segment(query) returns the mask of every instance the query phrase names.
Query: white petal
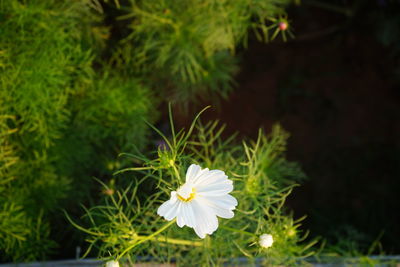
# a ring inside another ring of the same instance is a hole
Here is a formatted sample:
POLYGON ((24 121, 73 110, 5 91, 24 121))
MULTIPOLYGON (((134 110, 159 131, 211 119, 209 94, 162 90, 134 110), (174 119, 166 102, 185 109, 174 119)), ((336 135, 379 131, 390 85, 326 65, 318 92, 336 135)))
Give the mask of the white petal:
POLYGON ((206 206, 196 200, 196 199, 191 202, 192 204, 193 211, 195 215, 196 220, 196 224, 195 227, 193 227, 196 233, 200 238, 204 238, 206 234, 212 234, 218 227, 218 222, 217 218, 210 209, 206 206))
POLYGON ((177 217, 177 223, 179 227, 187 226, 193 228, 196 224, 196 220, 195 215, 193 211, 191 202, 182 202, 180 203, 181 207, 180 211, 177 217))
POLYGON ((200 171, 201 173, 201 168, 200 166, 195 164, 191 164, 187 170, 186 175, 186 182, 192 182, 198 175, 200 171))
POLYGON ((215 213, 217 216, 222 218, 229 219, 234 217, 234 212, 232 210, 226 209, 221 208, 217 206, 214 206, 213 209, 215 213))
POLYGON ((226 179, 225 181, 217 183, 201 186, 199 186, 195 187, 198 194, 204 196, 219 196, 224 195, 230 193, 233 189, 233 185, 231 180, 226 179))
POLYGON ((198 222, 200 223, 193 228, 196 234, 201 238, 205 238, 206 234, 211 235, 218 227, 218 221, 216 216, 211 214, 207 214, 209 215, 203 215, 201 221, 198 222))
POLYGON ((182 227, 186 225, 186 222, 183 210, 185 209, 184 203, 180 201, 177 202, 180 204, 178 204, 180 208, 179 213, 177 215, 177 225, 182 228, 182 227))
POLYGON ((174 190, 172 193, 171 191, 171 199, 165 202, 158 208, 157 213, 158 215, 162 216, 167 220, 169 221, 175 218, 179 212, 179 201, 177 200, 176 193, 174 190))
POLYGON ((187 204, 186 212, 187 222, 187 226, 192 228, 195 227, 196 223, 196 218, 193 210, 192 203, 190 202, 188 203, 187 204))
POLYGON ((228 219, 233 217, 234 215, 234 214, 231 209, 222 208, 213 202, 208 200, 207 198, 200 196, 196 197, 197 201, 211 209, 217 216, 228 219))
POLYGON ((217 170, 212 170, 208 171, 208 169, 205 169, 193 182, 194 184, 198 186, 216 183, 225 181, 228 178, 223 171, 217 170))
POLYGON ((235 209, 235 208, 238 204, 237 199, 234 197, 228 194, 221 196, 208 196, 206 197, 208 201, 213 203, 215 205, 225 209, 231 209, 229 210, 235 209))
POLYGON ((205 178, 206 180, 209 175, 209 171, 210 172, 208 168, 204 168, 206 169, 201 169, 201 170, 193 180, 192 178, 192 183, 195 184, 199 183, 199 181, 203 181, 205 178))

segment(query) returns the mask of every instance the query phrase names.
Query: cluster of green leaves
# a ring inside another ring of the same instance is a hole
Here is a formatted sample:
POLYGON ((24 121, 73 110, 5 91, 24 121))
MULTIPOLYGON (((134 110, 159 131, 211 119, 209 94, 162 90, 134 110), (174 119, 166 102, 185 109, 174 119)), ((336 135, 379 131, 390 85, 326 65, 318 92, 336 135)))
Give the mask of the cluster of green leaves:
POLYGON ((19 158, 17 149, 15 144, 12 140, 13 135, 17 135, 17 129, 9 125, 15 125, 15 116, 5 114, 1 112, 0 119, 0 241, 0 251, 4 251, 8 255, 13 255, 14 258, 25 258, 28 260, 34 260, 36 256, 43 257, 47 251, 55 246, 54 242, 48 239, 49 233, 49 223, 43 220, 43 214, 42 210, 34 216, 29 216, 29 211, 26 211, 21 200, 16 194, 20 193, 14 187, 17 178, 24 170, 19 158), (27 243, 31 245, 28 247, 25 246, 25 251, 20 249, 27 243))
POLYGON ((45 258, 55 245, 51 235, 56 236, 64 231, 65 222, 58 209, 60 205, 70 208, 87 199, 90 192, 91 176, 96 175, 100 177, 115 168, 115 157, 122 149, 129 150, 128 140, 143 146, 146 142, 146 129, 142 118, 155 118, 157 112, 149 111, 154 104, 150 91, 138 81, 106 63, 98 62, 95 70, 95 58, 99 57, 107 36, 105 27, 101 27, 102 15, 97 12, 92 1, 82 0, 72 1, 16 1, 0 0, 1 25, 0 30, 0 226, 0 260, 30 261, 45 258))
MULTIPOLYGON (((0 161, 0 260, 28 261, 42 259, 55 247, 54 237, 62 239, 71 233, 64 231, 65 221, 59 214, 60 206, 74 214, 77 202, 89 201, 93 194, 92 175, 102 179, 112 172, 130 163, 130 159, 117 161, 114 156, 123 151, 131 151, 142 148, 148 143, 148 131, 142 119, 153 121, 158 115, 153 108, 165 97, 183 102, 196 96, 209 97, 215 92, 225 96, 233 84, 233 75, 238 69, 234 54, 238 46, 246 45, 249 30, 254 30, 260 39, 268 40, 270 31, 276 29, 276 18, 284 14, 283 7, 289 0, 191 1, 136 1, 66 0, 26 1, 0 0, 0 116, 1 120, 0 161)), ((163 161, 169 152, 159 151, 163 161)), ((170 168, 169 162, 162 161, 160 166, 170 168)), ((182 156, 177 154, 175 160, 182 156)))
POLYGON ((234 84, 233 76, 238 70, 237 61, 234 56, 238 47, 246 47, 249 33, 254 31, 259 40, 267 41, 276 36, 280 31, 277 23, 285 13, 283 7, 288 4, 290 0, 240 0, 232 1, 224 0, 164 1, 166 0, 146 1, 131 0, 129 5, 119 7, 125 12, 117 19, 126 20, 131 31, 124 40, 115 60, 130 65, 138 72, 151 78, 156 81, 160 81, 163 87, 168 86, 170 100, 184 102, 195 97, 209 98, 216 94, 226 96, 234 84))
MULTIPOLYGON (((315 253, 313 246, 317 241, 303 242, 308 234, 300 229, 300 223, 304 218, 294 219, 285 207, 285 200, 304 175, 298 166, 286 160, 284 154, 288 135, 278 124, 274 127, 271 134, 267 136, 260 131, 258 139, 254 142, 245 142, 237 144, 234 137, 225 139, 221 137, 224 127, 220 127, 217 122, 211 122, 204 125, 193 123, 187 132, 183 131, 175 132, 171 118, 171 138, 167 138, 160 131, 153 127, 164 138, 165 144, 158 148, 155 159, 150 159, 142 154, 126 154, 140 164, 136 167, 126 168, 116 172, 117 179, 126 179, 127 171, 134 171, 136 178, 129 187, 116 188, 104 203, 86 210, 84 217, 87 228, 79 225, 70 219, 75 226, 88 234, 89 250, 96 248, 102 258, 119 258, 126 257, 130 263, 147 256, 158 262, 175 262, 180 266, 220 266, 227 262, 245 257, 250 264, 261 257, 264 265, 290 265, 301 263, 301 259, 315 253), (232 219, 219 219, 219 229, 203 240, 199 239, 190 227, 179 228, 174 221, 168 223, 156 213, 157 208, 170 197, 170 192, 176 189, 184 183, 185 172, 188 166, 193 163, 199 164, 204 168, 224 170, 234 182, 234 190, 231 194, 237 198, 239 204, 232 219), (258 243, 261 234, 271 234, 275 241, 271 248, 261 248, 258 243), (149 186, 154 192, 144 199, 136 193, 149 186)), ((111 189, 104 185, 106 191, 111 189)))

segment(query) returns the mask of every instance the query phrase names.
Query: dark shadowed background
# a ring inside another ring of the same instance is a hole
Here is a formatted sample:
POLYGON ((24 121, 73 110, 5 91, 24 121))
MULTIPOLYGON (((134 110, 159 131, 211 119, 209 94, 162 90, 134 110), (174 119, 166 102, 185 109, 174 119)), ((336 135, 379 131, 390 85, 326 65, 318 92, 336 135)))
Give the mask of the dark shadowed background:
MULTIPOLYGON (((203 100, 203 104, 210 104, 215 107, 204 115, 204 119, 218 119, 227 124, 227 133, 239 132, 241 136, 256 137, 258 128, 263 128, 268 132, 274 123, 279 122, 291 133, 287 154, 289 159, 300 162, 309 179, 290 196, 289 203, 298 217, 308 214, 303 226, 311 230, 312 236, 320 235, 342 248, 366 250, 376 239, 381 242, 386 253, 400 253, 398 238, 400 218, 399 205, 400 174, 399 170, 400 158, 399 142, 400 18, 399 1, 354 1, 344 6, 341 0, 335 3, 348 8, 333 11, 331 5, 317 6, 311 1, 304 1, 300 8, 293 8, 288 11, 297 38, 286 43, 276 42, 265 44, 252 40, 248 49, 241 53, 241 69, 236 78, 237 88, 229 97, 216 106, 213 100, 203 100)), ((187 125, 199 107, 193 107, 189 113, 180 112, 180 126, 187 125)))

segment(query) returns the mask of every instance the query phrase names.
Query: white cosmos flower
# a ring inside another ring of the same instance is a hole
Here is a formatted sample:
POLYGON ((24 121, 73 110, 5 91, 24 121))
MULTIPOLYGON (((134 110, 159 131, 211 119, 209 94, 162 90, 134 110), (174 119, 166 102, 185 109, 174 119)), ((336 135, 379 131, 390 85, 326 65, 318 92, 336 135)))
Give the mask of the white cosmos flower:
POLYGON ((260 236, 259 241, 260 246, 264 248, 268 248, 271 247, 274 241, 273 240, 273 236, 269 234, 264 234, 260 236))
POLYGON ((238 204, 236 198, 228 194, 233 190, 233 182, 227 177, 223 171, 217 170, 201 169, 199 165, 192 164, 188 169, 186 175, 186 182, 176 191, 171 191, 171 198, 160 206, 157 211, 158 215, 163 216, 166 220, 170 221, 177 217, 177 223, 179 227, 187 226, 193 228, 199 237, 203 238, 208 234, 212 234, 218 227, 218 221, 217 216, 228 219, 234 216, 233 211, 238 204))

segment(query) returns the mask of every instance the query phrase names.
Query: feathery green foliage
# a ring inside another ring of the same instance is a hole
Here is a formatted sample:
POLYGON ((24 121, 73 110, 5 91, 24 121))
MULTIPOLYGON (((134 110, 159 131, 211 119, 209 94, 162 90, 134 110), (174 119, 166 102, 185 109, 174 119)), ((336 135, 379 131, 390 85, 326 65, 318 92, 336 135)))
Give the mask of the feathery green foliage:
MULTIPOLYGON (((70 220, 77 228, 88 234, 87 240, 90 244, 87 254, 95 247, 103 258, 126 256, 128 261, 133 262, 140 256, 151 256, 155 261, 164 262, 176 261, 179 266, 220 266, 232 259, 246 258, 253 263, 257 257, 262 257, 265 264, 277 265, 282 264, 291 265, 301 263, 300 259, 316 253, 312 246, 317 242, 304 243, 307 233, 299 229, 300 223, 304 218, 294 219, 284 206, 286 198, 297 184, 298 179, 303 179, 304 175, 299 168, 295 168, 283 158, 288 135, 279 125, 275 126, 270 136, 265 136, 261 131, 256 142, 243 143, 243 145, 234 144, 233 138, 224 139, 220 136, 224 127, 219 127, 217 122, 203 124, 193 124, 187 132, 181 131, 175 132, 171 118, 172 131, 171 138, 164 138, 168 147, 160 146, 157 152, 158 157, 152 160, 142 155, 131 154, 130 157, 143 161, 141 166, 124 169, 116 173, 119 179, 124 179, 128 171, 137 171, 136 178, 129 187, 119 189, 105 199, 104 203, 86 210, 85 219, 89 227, 85 228, 70 220), (219 227, 216 232, 202 240, 196 237, 192 229, 187 227, 179 228, 174 221, 168 223, 155 213, 161 202, 169 198, 170 193, 184 183, 184 175, 187 168, 192 162, 208 168, 224 170, 234 182, 233 196, 237 198, 239 204, 232 219, 219 219, 219 227), (275 241, 270 249, 261 248, 258 244, 259 236, 265 233, 272 234, 275 241), (153 193, 143 200, 137 193, 141 188, 153 186, 153 193)), ((106 190, 110 189, 104 184, 106 190)))
POLYGON ((64 208, 74 213, 78 202, 90 202, 93 195, 92 176, 103 179, 116 170, 131 164, 131 159, 116 161, 116 155, 123 151, 131 152, 144 147, 148 143, 147 132, 143 118, 152 123, 158 115, 153 108, 164 98, 178 100, 186 105, 192 104, 186 100, 198 98, 214 98, 215 94, 226 96, 234 84, 233 77, 238 68, 235 52, 237 48, 246 45, 249 30, 254 30, 261 39, 268 40, 270 31, 276 29, 273 19, 285 13, 283 9, 288 0, 251 1, 247 0, 233 1, 136 1, 66 0, 26 1, 0 0, 0 118, 1 122, 0 159, 0 237, 0 260, 28 261, 46 258, 56 245, 53 239, 64 232, 64 222, 60 223, 59 208, 64 208))
POLYGON ((237 61, 234 57, 237 48, 246 46, 249 32, 253 31, 260 40, 266 41, 270 40, 270 32, 278 30, 276 21, 285 14, 284 6, 288 4, 288 0, 272 0, 263 1, 259 0, 217 1, 213 0, 175 1, 158 0, 154 1, 136 1, 132 0, 128 6, 120 7, 126 13, 122 15, 118 19, 128 21, 131 32, 121 43, 119 50, 116 54, 115 60, 131 66, 137 72, 150 77, 156 81, 160 81, 163 87, 167 85, 170 99, 181 103, 199 96, 205 98, 216 94, 226 96, 233 84, 233 76, 238 70, 237 61))
POLYGON ((92 175, 101 176, 112 172, 114 159, 122 149, 129 150, 127 143, 146 144, 146 129, 142 117, 150 120, 158 115, 149 109, 155 104, 148 89, 141 85, 139 80, 126 75, 122 71, 114 70, 106 64, 100 66, 95 70, 94 66, 96 53, 100 53, 105 41, 104 28, 98 25, 104 18, 94 9, 93 2, 84 0, 74 1, 0 1, 0 16, 2 20, 0 30, 0 117, 1 121, 0 158, 0 220, 2 225, 0 232, 0 259, 20 261, 45 259, 55 244, 51 239, 51 232, 63 231, 54 220, 60 217, 58 206, 72 207, 88 199, 92 175), (68 195, 68 201, 61 203, 68 195))

